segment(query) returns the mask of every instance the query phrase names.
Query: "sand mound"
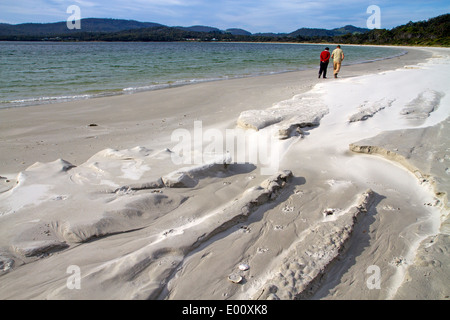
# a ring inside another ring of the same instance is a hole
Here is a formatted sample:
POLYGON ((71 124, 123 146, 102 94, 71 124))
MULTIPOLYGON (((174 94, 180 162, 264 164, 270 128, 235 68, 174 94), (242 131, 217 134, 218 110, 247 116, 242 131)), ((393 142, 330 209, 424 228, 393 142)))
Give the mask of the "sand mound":
POLYGON ((279 269, 254 296, 253 298, 258 300, 263 299, 288 300, 308 297, 310 291, 315 284, 319 283, 322 277, 326 272, 328 266, 332 264, 335 259, 338 259, 340 253, 345 250, 345 246, 351 237, 355 225, 360 215, 366 213, 370 208, 374 200, 375 193, 370 190, 360 196, 360 198, 355 205, 335 215, 335 211, 325 211, 323 220, 300 235, 297 241, 292 244, 290 248, 285 254, 282 264, 279 269))
POLYGON ((69 248, 70 244, 82 243, 112 235, 146 227, 159 218, 179 207, 188 197, 172 192, 169 188, 192 188, 202 179, 218 176, 224 178, 254 170, 251 165, 228 165, 224 163, 219 164, 213 163, 181 169, 172 172, 168 162, 172 153, 167 150, 156 152, 140 147, 122 151, 107 149, 96 154, 85 163, 77 167, 62 159, 49 163, 36 163, 18 175, 16 185, 0 194, 0 216, 16 216, 23 222, 8 230, 5 241, 11 245, 11 253, 21 258, 39 258, 54 252, 69 248))
POLYGON ((432 90, 427 90, 420 93, 416 98, 409 102, 401 112, 407 119, 414 120, 424 120, 429 117, 430 113, 436 111, 439 107, 441 100, 445 94, 432 90))
POLYGON ((376 113, 387 108, 391 106, 394 101, 395 100, 389 100, 385 98, 383 99, 372 103, 368 101, 363 104, 359 107, 360 110, 356 113, 349 117, 349 122, 365 121, 369 118, 373 117, 376 113))
POLYGON ((449 159, 446 150, 442 145, 449 145, 450 120, 449 119, 434 127, 387 132, 373 138, 352 144, 350 148, 353 152, 377 155, 398 163, 413 173, 425 187, 429 187, 435 194, 434 202, 423 205, 440 208, 441 216, 437 232, 431 232, 423 237, 414 255, 414 263, 411 263, 406 271, 401 285, 396 293, 395 298, 402 299, 441 299, 449 295, 447 283, 447 268, 449 264, 448 251, 450 240, 448 233, 450 207, 448 201, 448 195, 450 191, 449 179, 445 176, 449 159))
POLYGON ((241 113, 237 121, 238 126, 247 129, 252 129, 257 131, 270 126, 275 126, 278 131, 279 139, 288 139, 298 128, 313 127, 318 126, 321 120, 328 112, 327 106, 323 104, 321 99, 319 99, 320 94, 316 92, 310 93, 297 95, 291 99, 281 102, 266 110, 249 110, 241 113))

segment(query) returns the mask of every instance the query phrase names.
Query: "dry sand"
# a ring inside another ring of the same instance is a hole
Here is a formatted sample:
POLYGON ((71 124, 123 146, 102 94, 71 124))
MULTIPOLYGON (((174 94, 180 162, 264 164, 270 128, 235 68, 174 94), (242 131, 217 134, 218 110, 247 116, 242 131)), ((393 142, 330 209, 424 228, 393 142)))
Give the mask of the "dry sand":
POLYGON ((50 105, 0 110, 0 299, 405 299, 448 299, 450 295, 448 217, 450 92, 447 87, 450 58, 448 49, 408 48, 408 54, 394 59, 343 67, 341 79, 318 79, 316 70, 198 84, 149 92, 50 105), (190 163, 174 163, 174 156, 186 146, 184 156, 193 151, 190 163), (246 146, 244 159, 253 161, 236 161, 241 155, 240 145, 246 146), (187 146, 172 137, 190 137, 187 146), (219 141, 219 137, 233 141, 234 145, 219 141))

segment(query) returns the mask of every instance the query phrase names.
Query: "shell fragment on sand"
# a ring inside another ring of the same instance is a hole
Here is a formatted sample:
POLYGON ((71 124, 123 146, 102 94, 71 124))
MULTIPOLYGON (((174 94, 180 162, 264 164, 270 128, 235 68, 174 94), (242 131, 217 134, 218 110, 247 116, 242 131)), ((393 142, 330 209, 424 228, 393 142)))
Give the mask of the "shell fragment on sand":
POLYGON ((239 265, 239 269, 242 271, 246 271, 250 269, 250 266, 247 264, 243 263, 239 265))
POLYGON ((243 278, 243 277, 237 274, 232 274, 228 276, 228 280, 233 283, 238 284, 242 282, 243 278))

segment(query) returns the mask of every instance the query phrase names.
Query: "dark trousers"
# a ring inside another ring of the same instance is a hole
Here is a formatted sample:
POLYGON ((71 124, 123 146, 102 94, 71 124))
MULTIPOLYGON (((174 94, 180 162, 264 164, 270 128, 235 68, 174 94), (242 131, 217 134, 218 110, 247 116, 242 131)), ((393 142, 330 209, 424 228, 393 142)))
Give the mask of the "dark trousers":
POLYGON ((320 64, 319 79, 322 74, 325 79, 327 75, 327 67, 328 69, 329 62, 322 62, 321 60, 320 64))

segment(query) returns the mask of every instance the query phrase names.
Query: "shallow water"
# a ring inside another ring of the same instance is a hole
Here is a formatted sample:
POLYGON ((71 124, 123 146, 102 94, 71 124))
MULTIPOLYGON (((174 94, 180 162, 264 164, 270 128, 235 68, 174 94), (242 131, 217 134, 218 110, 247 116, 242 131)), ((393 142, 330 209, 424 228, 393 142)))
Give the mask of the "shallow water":
MULTIPOLYGON (((309 69, 318 67, 318 58, 325 45, 249 43, 192 43, 188 42, 166 43, 90 43, 26 42, 0 42, 0 108, 54 103, 110 95, 125 94, 193 83, 309 69)), ((346 64, 353 64, 396 56, 403 53, 403 49, 353 46, 345 46, 346 64)))

